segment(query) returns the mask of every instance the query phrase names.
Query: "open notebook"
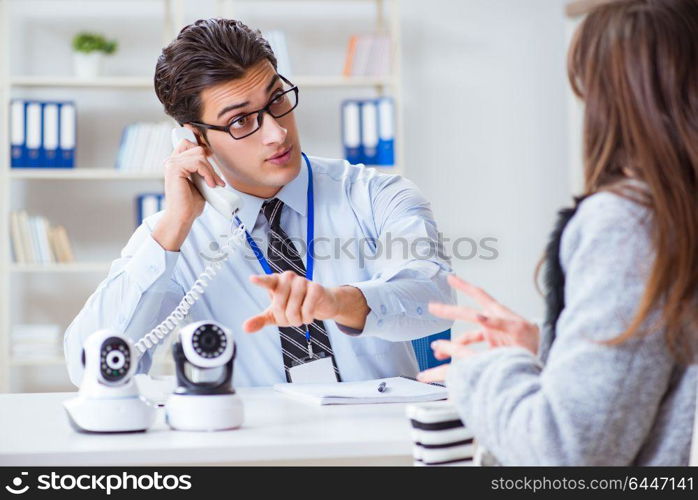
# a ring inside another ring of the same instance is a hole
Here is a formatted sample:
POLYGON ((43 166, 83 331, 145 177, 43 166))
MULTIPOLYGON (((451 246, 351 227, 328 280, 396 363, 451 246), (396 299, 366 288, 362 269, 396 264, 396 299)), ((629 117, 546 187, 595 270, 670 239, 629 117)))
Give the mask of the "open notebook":
POLYGON ((307 401, 322 405, 353 404, 396 403, 423 402, 447 399, 447 389, 442 386, 423 383, 403 377, 388 378, 364 381, 321 384, 299 384, 287 383, 274 385, 274 390, 307 401), (385 381, 385 389, 382 393, 378 391, 378 386, 385 381))

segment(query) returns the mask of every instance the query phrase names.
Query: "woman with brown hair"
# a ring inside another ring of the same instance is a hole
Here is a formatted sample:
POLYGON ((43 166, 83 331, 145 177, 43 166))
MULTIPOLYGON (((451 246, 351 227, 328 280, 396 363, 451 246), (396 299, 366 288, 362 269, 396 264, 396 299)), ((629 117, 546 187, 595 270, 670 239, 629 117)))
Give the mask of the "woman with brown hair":
POLYGON ((584 134, 585 192, 574 208, 562 211, 545 256, 546 320, 539 340, 538 328, 495 301, 483 291, 451 275, 450 285, 466 293, 484 308, 480 311, 461 306, 430 304, 430 311, 437 316, 477 323, 480 328, 453 341, 436 341, 433 346, 438 359, 452 358, 452 363, 419 374, 423 381, 446 379, 451 397, 466 425, 472 429, 477 439, 501 464, 586 465, 688 465, 698 384, 695 341, 698 336, 698 3, 694 0, 619 0, 606 3, 591 11, 575 35, 569 54, 569 75, 573 89, 585 104, 584 134), (490 348, 480 353, 468 344, 485 341, 490 348))

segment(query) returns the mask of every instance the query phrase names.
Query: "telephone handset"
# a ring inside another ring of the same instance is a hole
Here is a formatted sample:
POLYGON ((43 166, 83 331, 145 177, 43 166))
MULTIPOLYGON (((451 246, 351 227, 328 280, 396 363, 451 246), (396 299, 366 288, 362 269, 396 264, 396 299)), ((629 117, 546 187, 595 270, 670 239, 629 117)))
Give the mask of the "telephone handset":
MULTIPOLYGON (((134 344, 140 357, 150 348, 162 341, 168 334, 175 330, 179 323, 185 318, 192 306, 205 293, 205 288, 223 266, 223 260, 217 260, 209 263, 200 275, 172 313, 161 323, 134 344)), ((246 241, 246 232, 245 228, 236 215, 242 205, 242 199, 233 192, 222 187, 211 188, 197 172, 191 175, 192 181, 207 202, 211 204, 216 210, 228 220, 237 224, 228 240, 228 245, 231 249, 243 247, 246 241)), ((183 127, 173 128, 171 135, 173 147, 176 148, 183 139, 198 143, 192 131, 183 127)), ((220 171, 215 163, 209 157, 209 161, 220 177, 220 171)))
MULTIPOLYGON (((234 215, 242 205, 241 199, 234 193, 222 187, 210 187, 201 175, 195 173, 190 176, 192 181, 207 202, 211 204, 219 213, 228 219, 232 219, 234 215)), ((197 141, 192 131, 183 127, 177 127, 172 129, 171 135, 173 148, 177 147, 181 141, 185 139, 197 145, 197 141)), ((209 158, 209 162, 218 175, 222 177, 220 170, 213 160, 209 158)))

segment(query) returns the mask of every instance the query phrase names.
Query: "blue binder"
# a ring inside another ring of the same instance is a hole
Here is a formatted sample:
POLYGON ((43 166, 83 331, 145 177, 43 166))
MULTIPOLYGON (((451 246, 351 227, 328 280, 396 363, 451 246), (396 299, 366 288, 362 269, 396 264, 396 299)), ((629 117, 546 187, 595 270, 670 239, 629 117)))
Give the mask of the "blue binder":
POLYGON ((341 115, 342 125, 342 138, 345 158, 349 163, 354 164, 362 163, 363 153, 361 145, 361 117, 360 102, 356 100, 345 100, 342 104, 342 111, 341 115))
POLYGON ((24 100, 14 99, 10 101, 10 153, 11 157, 10 164, 12 168, 21 168, 26 167, 27 162, 26 141, 26 106, 24 100))
POLYGON ((361 118, 360 122, 361 126, 361 145, 362 155, 361 162, 366 165, 376 165, 378 152, 378 115, 377 102, 374 99, 361 101, 360 105, 361 111, 361 118))
POLYGON ((41 167, 46 168, 55 168, 58 164, 59 127, 60 126, 59 111, 59 103, 55 102, 42 102, 42 120, 43 126, 42 135, 43 139, 40 157, 41 159, 41 167))
POLYGON ((56 167, 61 168, 74 168, 76 142, 76 135, 77 129, 76 124, 77 120, 75 103, 71 101, 59 103, 59 146, 58 146, 56 167))
POLYGON ((163 193, 144 193, 136 196, 136 227, 140 226, 143 223, 144 219, 164 209, 165 198, 163 193))
POLYGON ((375 164, 382 166, 394 166, 395 161, 394 154, 394 102, 392 98, 388 97, 383 97, 376 100, 378 112, 378 143, 375 164))
POLYGON ((42 106, 41 102, 35 101, 25 101, 26 132, 25 140, 26 146, 26 159, 25 166, 31 168, 37 168, 41 167, 42 156, 41 152, 42 146, 42 106))

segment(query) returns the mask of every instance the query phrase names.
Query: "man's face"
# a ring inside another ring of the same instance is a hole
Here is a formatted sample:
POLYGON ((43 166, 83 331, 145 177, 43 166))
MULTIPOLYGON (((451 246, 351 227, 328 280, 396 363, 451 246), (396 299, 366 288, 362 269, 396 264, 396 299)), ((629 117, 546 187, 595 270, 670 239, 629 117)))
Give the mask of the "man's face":
MULTIPOLYGON (((265 198, 274 196, 278 190, 297 176, 301 165, 301 154, 298 133, 293 112, 277 119, 264 112, 262 126, 250 136, 237 140, 224 131, 207 130, 207 153, 213 155, 226 181, 242 192, 265 198)), ((244 77, 207 88, 201 93, 202 109, 201 121, 208 124, 226 126, 239 116, 264 107, 284 86, 270 62, 265 60, 246 70, 244 77)), ((206 145, 206 141, 199 142, 206 145)))

